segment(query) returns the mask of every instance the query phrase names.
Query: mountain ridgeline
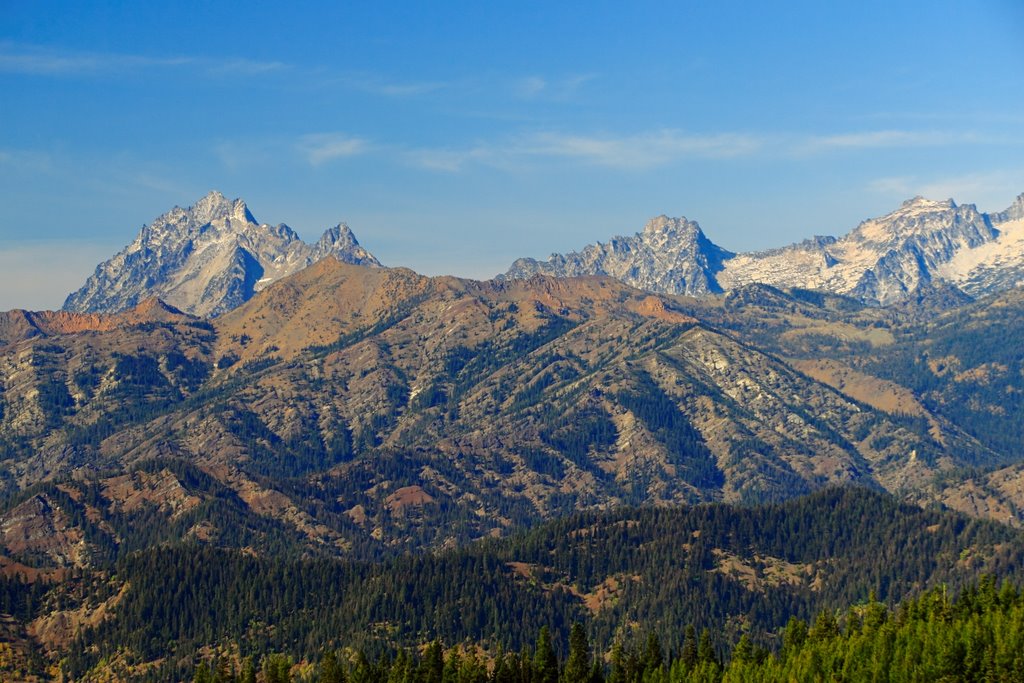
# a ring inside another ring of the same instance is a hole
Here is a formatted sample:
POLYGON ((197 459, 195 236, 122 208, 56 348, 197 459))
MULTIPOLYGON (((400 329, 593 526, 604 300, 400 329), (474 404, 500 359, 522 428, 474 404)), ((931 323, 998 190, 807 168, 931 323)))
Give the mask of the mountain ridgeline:
POLYGON ((608 244, 589 245, 577 253, 552 255, 546 262, 527 258, 517 260, 505 274, 506 278, 523 278, 540 273, 558 276, 609 275, 644 290, 660 293, 702 295, 729 290, 753 283, 818 290, 850 296, 875 305, 889 305, 906 299, 923 285, 942 282, 955 286, 972 296, 982 296, 1024 284, 1024 193, 1007 210, 990 214, 980 213, 973 204, 957 205, 951 199, 943 202, 916 197, 886 216, 865 221, 843 237, 815 237, 797 244, 767 251, 733 254, 708 240, 696 222, 662 216, 649 222, 642 231, 631 237, 614 237, 608 244))
POLYGON ((997 342, 1022 332, 1024 306, 1019 289, 921 321, 950 302, 941 292, 905 308, 873 308, 847 298, 755 285, 710 298, 655 296, 608 278, 536 278, 495 282, 423 277, 407 270, 357 266, 326 258, 260 292, 244 305, 208 322, 152 301, 116 315, 12 312, 0 316, 2 483, 12 502, 0 540, 10 558, 43 571, 88 565, 92 556, 122 553, 156 539, 196 538, 215 545, 304 549, 317 554, 363 557, 454 545, 528 526, 569 512, 625 505, 774 501, 847 482, 876 487, 922 505, 938 504, 1019 525, 1024 502, 1015 481, 1021 455, 1017 430, 1024 417, 1019 384, 1024 358, 1017 347, 997 342), (75 521, 82 515, 105 520, 107 532, 93 538, 75 521), (981 345, 956 335, 964 327, 993 342, 981 345), (64 481, 92 482, 84 491, 64 481), (68 495, 84 510, 72 515, 68 495))
MULTIPOLYGON (((541 274, 563 277, 606 275, 648 292, 697 296, 719 293, 755 283, 815 290, 850 296, 873 305, 888 305, 908 299, 920 288, 939 283, 955 287, 975 298, 1024 284, 1024 193, 1006 210, 989 214, 979 212, 974 205, 914 197, 888 215, 867 220, 842 237, 814 237, 798 244, 762 252, 734 253, 715 245, 692 220, 662 216, 650 220, 640 233, 587 246, 579 252, 552 255, 546 262, 521 257, 500 278, 519 279, 541 274)), ((330 254, 346 263, 379 266, 377 259, 360 245, 344 223, 326 231, 315 245, 307 245, 286 225, 271 226, 257 223, 242 200, 230 200, 213 191, 187 209, 175 208, 143 227, 133 242, 99 267, 81 288, 67 297, 65 311, 118 313, 154 296, 186 312, 205 317, 220 315, 238 306, 271 283, 330 254)))

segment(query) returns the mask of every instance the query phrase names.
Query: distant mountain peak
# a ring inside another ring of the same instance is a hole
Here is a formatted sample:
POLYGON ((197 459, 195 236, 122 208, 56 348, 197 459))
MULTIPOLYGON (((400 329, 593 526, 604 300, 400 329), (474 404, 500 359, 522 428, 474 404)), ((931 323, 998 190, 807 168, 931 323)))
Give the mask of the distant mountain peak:
POLYGON ((993 215, 993 221, 997 223, 1002 223, 1011 221, 1024 219, 1024 194, 1022 192, 1006 210, 993 215))
POLYGON ((645 240, 674 239, 691 240, 705 237, 699 224, 684 217, 675 218, 664 215, 660 215, 648 221, 639 235, 645 240))
POLYGON ((503 277, 514 279, 528 278, 537 274, 558 276, 609 275, 637 288, 666 293, 696 295, 721 291, 715 279, 722 262, 732 254, 708 240, 697 223, 684 217, 676 218, 660 215, 648 221, 642 231, 630 236, 615 236, 606 245, 600 242, 586 246, 580 251, 563 255, 554 253, 545 263, 527 258, 517 260, 503 277))
POLYGON ((344 247, 358 246, 358 242, 353 232, 346 223, 342 222, 334 226, 325 230, 318 241, 317 245, 332 246, 346 246, 344 247))
POLYGON ((896 210, 885 215, 863 221, 850 232, 826 245, 816 246, 805 242, 761 255, 744 254, 726 263, 721 281, 725 288, 756 281, 778 285, 822 290, 856 297, 867 303, 886 305, 904 300, 919 288, 937 279, 959 284, 958 269, 972 267, 961 256, 997 240, 999 236, 988 216, 982 214, 971 204, 958 205, 951 199, 940 201, 918 196, 903 202, 896 210))
POLYGON ((952 198, 940 201, 927 198, 919 195, 902 202, 901 207, 892 213, 898 213, 902 210, 907 209, 944 209, 951 208, 955 209, 957 206, 952 198))
POLYGON ((672 218, 662 214, 647 221, 642 232, 645 234, 661 234, 677 232, 682 228, 691 231, 700 231, 699 225, 695 222, 691 222, 685 217, 672 218))
POLYGON ((182 311, 198 316, 217 316, 239 305, 274 281, 303 268, 328 254, 352 264, 379 266, 377 259, 360 245, 348 227, 341 224, 327 231, 316 245, 306 245, 288 225, 272 226, 258 223, 242 199, 229 199, 214 189, 187 209, 175 207, 143 228, 129 245, 109 260, 99 265, 81 289, 68 296, 64 310, 83 312, 117 312, 131 308, 144 299, 156 296, 182 311))
POLYGON ((246 223, 257 223, 243 200, 238 198, 231 200, 227 199, 222 193, 216 190, 212 190, 187 210, 197 224, 207 224, 220 219, 231 218, 246 223))
POLYGON ((313 248, 314 260, 319 260, 328 256, 332 256, 341 262, 362 265, 377 266, 381 265, 377 259, 360 245, 354 234, 347 224, 342 222, 325 231, 313 248))

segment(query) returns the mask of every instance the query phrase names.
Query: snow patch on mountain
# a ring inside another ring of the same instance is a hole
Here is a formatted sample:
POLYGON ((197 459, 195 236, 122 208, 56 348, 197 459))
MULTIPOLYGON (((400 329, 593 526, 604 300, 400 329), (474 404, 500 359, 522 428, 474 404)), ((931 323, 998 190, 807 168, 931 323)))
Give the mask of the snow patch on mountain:
POLYGON ((602 274, 612 276, 636 287, 662 293, 698 295, 733 289, 754 283, 821 290, 852 296, 871 304, 886 305, 904 300, 919 288, 934 281, 952 284, 975 296, 1024 284, 1024 193, 1007 210, 991 215, 979 212, 974 205, 914 197, 886 216, 866 220, 842 237, 816 237, 778 249, 734 254, 711 243, 695 222, 662 216, 649 222, 642 232, 630 237, 615 237, 607 244, 598 243, 566 255, 554 254, 545 262, 519 258, 502 278, 525 278, 537 273, 564 276, 602 274))

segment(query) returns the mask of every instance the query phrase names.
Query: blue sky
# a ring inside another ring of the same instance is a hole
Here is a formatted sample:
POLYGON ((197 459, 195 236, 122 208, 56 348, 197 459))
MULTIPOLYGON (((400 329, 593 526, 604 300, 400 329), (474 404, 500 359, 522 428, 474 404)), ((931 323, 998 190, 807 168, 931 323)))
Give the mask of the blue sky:
POLYGON ((174 205, 189 205, 212 188, 246 200, 259 221, 290 224, 308 241, 342 219, 382 262, 432 274, 491 277, 520 256, 539 257, 640 230, 648 218, 663 213, 698 220, 711 240, 734 251, 779 246, 815 234, 843 234, 865 218, 886 213, 914 194, 978 204, 981 210, 1003 210, 1024 188, 1024 4, 1018 0, 899 2, 614 2, 172 3, 0 2, 0 308, 54 308, 104 259, 133 239, 139 227, 174 205))

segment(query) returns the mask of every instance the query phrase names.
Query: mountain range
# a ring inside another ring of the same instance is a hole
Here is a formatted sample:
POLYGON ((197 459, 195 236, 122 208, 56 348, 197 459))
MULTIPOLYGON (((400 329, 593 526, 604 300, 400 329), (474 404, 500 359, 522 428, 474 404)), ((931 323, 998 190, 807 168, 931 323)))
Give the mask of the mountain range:
POLYGON ((479 624, 505 623, 508 609, 527 610, 531 625, 573 614, 610 637, 640 607, 646 627, 677 633, 682 619, 708 619, 733 637, 757 604, 756 625, 769 629, 839 597, 855 600, 873 586, 895 597, 951 576, 962 582, 986 570, 1010 577, 1019 565, 1024 482, 1024 353, 1008 340, 1024 335, 1024 289, 972 300, 933 283, 899 306, 875 307, 849 297, 756 284, 702 297, 651 294, 603 276, 479 282, 347 264, 329 256, 265 288, 233 311, 205 320, 151 299, 119 314, 11 311, 0 315, 0 599, 18 607, 4 634, 29 659, 41 649, 55 662, 73 652, 74 671, 162 660, 170 647, 209 647, 225 638, 289 649, 332 626, 388 643, 414 641, 427 633, 480 638, 479 624), (790 499, 840 485, 884 491, 915 507, 821 495, 778 515, 749 506, 790 499), (576 528, 546 527, 551 549, 476 544, 582 512, 609 518, 585 518, 576 528), (885 558, 846 571, 837 549, 883 547, 861 534, 867 518, 884 525, 885 558), (577 558, 604 557, 607 550, 562 548, 566 539, 587 545, 596 528, 607 529, 623 556, 603 569, 577 558), (229 621, 198 616, 234 597, 246 607, 229 621), (166 615, 164 586, 177 586, 188 621, 166 615), (656 510, 640 513, 643 529, 614 511, 638 506, 680 510, 671 520, 656 510), (438 620, 409 616, 408 599, 439 604, 438 620), (681 564, 673 578, 686 601, 664 601, 662 581, 681 564), (720 610, 700 611, 709 590, 722 601, 720 610), (643 539, 675 539, 648 556, 643 539), (781 536, 763 545, 756 521, 781 536), (333 608, 301 601, 304 595, 323 596, 333 608), (957 513, 1003 522, 984 526, 957 513))
POLYGON ((660 293, 700 295, 728 290, 752 283, 820 290, 850 296, 875 305, 888 305, 905 299, 924 283, 948 283, 975 297, 1024 284, 1024 193, 1007 210, 991 214, 979 213, 974 205, 914 197, 883 217, 867 220, 842 237, 815 237, 790 246, 766 251, 735 254, 717 246, 706 237, 696 222, 661 216, 650 221, 641 232, 629 237, 614 237, 607 244, 597 243, 566 255, 555 254, 543 262, 527 258, 517 260, 503 276, 507 278, 524 278, 539 273, 563 277, 600 274, 615 277, 637 288, 660 293))
MULTIPOLYGON (((554 254, 545 262, 520 258, 498 279, 524 279, 536 274, 564 277, 606 275, 648 292, 699 296, 718 293, 753 283, 810 289, 851 296, 871 305, 889 305, 910 298, 919 287, 933 283, 954 286, 974 298, 1024 284, 1024 193, 1005 211, 981 214, 973 205, 915 197, 885 216, 867 220, 842 237, 815 237, 797 244, 761 252, 733 253, 714 244, 695 221, 661 216, 650 220, 640 233, 586 246, 579 253, 554 254)), ((231 201, 213 191, 188 209, 175 208, 142 229, 133 242, 100 266, 81 288, 67 297, 64 311, 117 313, 155 296, 180 310, 203 317, 218 316, 242 304, 271 283, 330 255, 344 262, 379 267, 377 259, 362 247, 344 223, 327 230, 315 245, 306 244, 288 226, 259 224, 241 199, 231 201)))
POLYGON ((1024 350, 1024 288, 1017 286, 1024 199, 998 214, 918 198, 848 234, 758 254, 734 254, 716 247, 687 219, 655 218, 641 233, 555 260, 564 269, 600 265, 601 275, 527 273, 481 282, 383 267, 340 225, 311 247, 285 226, 259 225, 242 202, 212 193, 189 209, 175 209, 154 222, 69 298, 69 310, 0 312, 0 614, 0 637, 58 660, 73 650, 75 671, 116 662, 123 646, 139 657, 161 658, 169 638, 199 648, 213 645, 193 622, 145 619, 165 600, 158 585, 178 585, 199 603, 179 602, 195 614, 228 595, 248 595, 245 614, 230 623, 231 638, 286 644, 311 635, 309 619, 295 619, 294 595, 327 594, 337 609, 320 622, 400 640, 432 632, 472 638, 475 624, 508 620, 506 609, 524 610, 532 624, 570 615, 589 620, 607 643, 640 604, 664 632, 678 631, 677 603, 662 612, 657 578, 672 575, 692 615, 709 585, 729 604, 706 618, 737 637, 749 615, 763 628, 874 588, 896 597, 940 580, 966 581, 983 571, 1018 574, 1024 509, 1024 350), (897 531, 914 552, 891 546, 883 573, 865 565, 846 572, 834 558, 844 542, 859 556, 897 531), (575 562, 598 529, 617 548, 631 539, 657 553, 627 553, 605 567, 575 562), (405 621, 395 595, 419 595, 440 602, 439 622, 405 621), (482 595, 500 595, 503 607, 484 607, 464 622, 448 619, 482 595), (250 578, 266 574, 309 582, 301 591, 250 578), (864 515, 879 515, 875 537, 858 537, 864 515), (280 613, 251 602, 255 584, 280 613), (458 592, 436 582, 452 572, 461 577, 458 592), (760 526, 784 531, 762 544, 760 526), (870 493, 829 493, 837 486, 870 489, 870 493), (814 552, 792 552, 792 543, 814 546, 814 552))
MULTIPOLYGON (((868 307, 852 299, 753 284, 709 299, 652 295, 605 277, 478 282, 347 264, 328 257, 271 285, 238 308, 207 322, 152 300, 120 314, 7 313, 0 317, 0 437, 4 486, 11 497, 42 482, 95 481, 98 509, 146 509, 170 519, 194 520, 178 533, 225 541, 268 520, 311 551, 373 555, 391 549, 437 547, 510 530, 571 511, 620 505, 778 501, 837 483, 862 483, 922 504, 940 504, 1017 525, 1024 494, 1016 485, 1024 410, 1019 383, 1024 357, 1003 341, 1024 329, 1024 301, 1019 290, 952 309, 925 323, 950 302, 942 291, 905 309, 868 307), (179 515, 213 501, 175 468, 140 474, 136 468, 149 463, 187 463, 239 502, 237 522, 179 515)), ((57 501, 23 502, 6 513, 0 545, 24 564, 31 556, 17 521, 43 515, 43 529, 59 528, 57 501)), ((62 567, 90 554, 62 546, 37 552, 62 567)), ((40 539, 48 549, 60 537, 47 532, 40 539)))
POLYGON ((285 226, 258 225, 243 203, 212 192, 189 209, 174 209, 143 229, 134 243, 102 266, 68 304, 91 312, 10 312, 0 315, 0 438, 4 489, 12 495, 37 483, 112 472, 119 476, 154 458, 188 462, 239 496, 249 514, 277 519, 316 547, 426 548, 499 533, 568 511, 625 504, 772 501, 842 482, 860 482, 923 504, 935 503, 1016 524, 1024 495, 1011 484, 1019 459, 1019 357, 1003 343, 983 344, 976 337, 1016 338, 1021 289, 983 297, 984 291, 1008 288, 1022 256, 1011 249, 1024 221, 1024 197, 999 215, 918 198, 838 239, 824 238, 762 254, 733 254, 714 246, 691 220, 656 218, 641 232, 554 262, 581 269, 585 261, 611 275, 510 277, 478 282, 383 267, 340 225, 310 247, 285 226), (938 272, 971 272, 977 302, 938 272), (752 281, 756 272, 802 285, 782 287, 752 281), (822 255, 818 274, 798 268, 822 255), (699 296, 653 293, 659 289, 683 289, 699 296))

